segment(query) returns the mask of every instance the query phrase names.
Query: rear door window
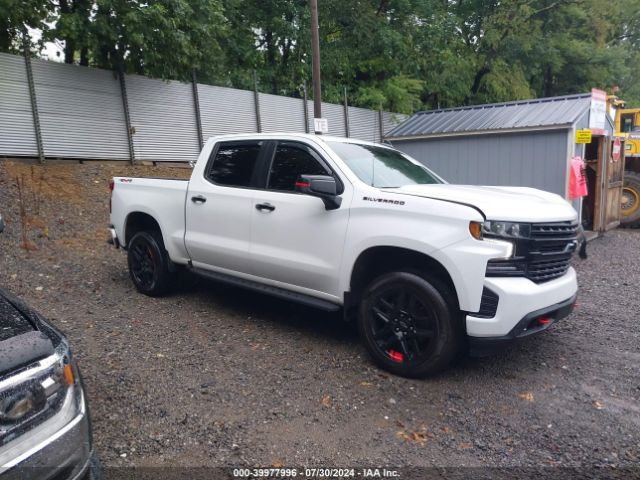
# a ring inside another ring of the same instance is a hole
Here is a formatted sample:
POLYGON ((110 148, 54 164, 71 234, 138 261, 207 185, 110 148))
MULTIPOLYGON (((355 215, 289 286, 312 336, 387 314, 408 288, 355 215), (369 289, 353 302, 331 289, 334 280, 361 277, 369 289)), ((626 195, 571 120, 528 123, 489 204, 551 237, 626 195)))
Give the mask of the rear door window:
POLYGON ((223 143, 218 146, 214 157, 206 176, 208 180, 216 184, 220 185, 236 187, 251 187, 263 142, 261 141, 255 141, 253 142, 233 142, 223 143))

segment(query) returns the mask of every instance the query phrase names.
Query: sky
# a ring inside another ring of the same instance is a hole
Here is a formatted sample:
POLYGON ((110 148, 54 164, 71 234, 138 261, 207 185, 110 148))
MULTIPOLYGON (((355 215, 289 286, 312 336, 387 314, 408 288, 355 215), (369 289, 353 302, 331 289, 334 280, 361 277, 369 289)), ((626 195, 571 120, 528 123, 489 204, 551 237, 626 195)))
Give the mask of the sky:
MULTIPOLYGON (((63 42, 47 42, 44 44, 44 48, 40 54, 43 59, 47 59, 53 61, 63 62, 64 58, 63 53, 63 42)), ((42 31, 38 29, 33 29, 29 28, 28 32, 32 40, 36 42, 40 40, 42 36, 42 31)))

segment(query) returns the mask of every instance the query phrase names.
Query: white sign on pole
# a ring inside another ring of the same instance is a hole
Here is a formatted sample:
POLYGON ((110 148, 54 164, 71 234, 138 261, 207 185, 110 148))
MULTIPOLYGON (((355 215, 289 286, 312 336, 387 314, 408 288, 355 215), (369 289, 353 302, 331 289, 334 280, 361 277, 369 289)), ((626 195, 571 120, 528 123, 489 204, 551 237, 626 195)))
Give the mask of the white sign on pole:
POLYGON ((328 133, 328 120, 325 118, 314 118, 314 129, 315 133, 328 133))
POLYGON ((605 91, 593 88, 592 91, 590 111, 589 122, 589 128, 594 129, 605 130, 606 104, 606 93, 605 91))

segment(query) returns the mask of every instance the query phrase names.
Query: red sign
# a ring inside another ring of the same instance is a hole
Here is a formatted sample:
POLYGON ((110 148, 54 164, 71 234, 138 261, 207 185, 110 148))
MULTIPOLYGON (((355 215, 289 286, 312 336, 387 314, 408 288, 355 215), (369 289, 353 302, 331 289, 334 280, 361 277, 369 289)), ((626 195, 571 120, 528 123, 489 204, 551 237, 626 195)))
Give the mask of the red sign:
POLYGON ((621 141, 619 137, 616 137, 614 141, 612 152, 612 159, 617 162, 620 158, 621 154, 621 141))

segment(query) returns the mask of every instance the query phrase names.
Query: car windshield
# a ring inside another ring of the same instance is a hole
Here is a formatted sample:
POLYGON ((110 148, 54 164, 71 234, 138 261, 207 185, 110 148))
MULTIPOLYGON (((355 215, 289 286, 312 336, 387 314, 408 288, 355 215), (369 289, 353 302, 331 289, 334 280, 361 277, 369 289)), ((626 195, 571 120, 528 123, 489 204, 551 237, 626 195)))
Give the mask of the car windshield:
POLYGON ((423 184, 436 184, 445 183, 442 179, 415 160, 393 149, 379 146, 333 141, 327 141, 329 145, 356 175, 362 181, 372 186, 380 188, 398 188, 406 185, 423 184))

